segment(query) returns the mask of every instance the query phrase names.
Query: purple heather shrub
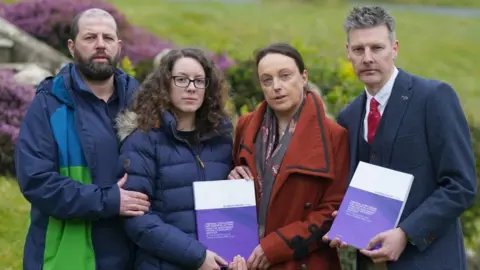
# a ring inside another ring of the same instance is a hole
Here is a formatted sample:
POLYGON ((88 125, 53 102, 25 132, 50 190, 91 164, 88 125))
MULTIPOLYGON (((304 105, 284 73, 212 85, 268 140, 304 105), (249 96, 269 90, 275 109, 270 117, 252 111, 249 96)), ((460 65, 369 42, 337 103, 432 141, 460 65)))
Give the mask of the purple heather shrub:
POLYGON ((234 59, 229 58, 225 53, 221 54, 212 54, 211 52, 210 56, 212 59, 219 67, 222 71, 224 71, 237 64, 232 60, 234 59))
POLYGON ((128 31, 124 31, 123 42, 123 47, 124 55, 128 57, 133 64, 136 64, 144 60, 152 59, 160 52, 165 49, 171 48, 175 47, 173 45, 167 42, 161 40, 155 36, 148 32, 140 28, 135 26, 130 26, 128 31))
POLYGON ((17 83, 13 77, 14 73, 12 70, 4 69, 0 71, 0 175, 13 173, 13 151, 15 143, 19 133, 20 124, 24 116, 26 110, 30 104, 35 94, 35 90, 34 86, 17 83))
MULTIPOLYGON (((124 15, 111 4, 105 1, 99 0, 26 0, 6 5, 2 8, 0 5, 1 16, 26 32, 70 57, 67 45, 69 37, 71 20, 77 14, 89 8, 101 8, 112 14, 117 23, 120 37, 123 41, 123 56, 127 56, 134 65, 145 60, 152 60, 158 53, 167 48, 173 48, 174 45, 162 40, 154 35, 140 28, 134 26, 129 23, 124 15)), ((212 55, 218 65, 224 70, 234 64, 226 55, 212 55)))

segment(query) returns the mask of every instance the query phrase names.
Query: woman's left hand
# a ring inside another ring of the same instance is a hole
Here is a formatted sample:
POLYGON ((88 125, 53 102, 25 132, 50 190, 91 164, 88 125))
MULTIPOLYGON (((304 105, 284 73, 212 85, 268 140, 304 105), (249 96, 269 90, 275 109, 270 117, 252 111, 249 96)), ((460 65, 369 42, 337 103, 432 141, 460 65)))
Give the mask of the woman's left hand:
POLYGON ((267 259, 264 253, 264 251, 260 244, 253 251, 247 261, 248 269, 267 269, 271 266, 267 259))
POLYGON ((228 178, 228 179, 232 180, 233 179, 242 179, 253 180, 253 176, 250 170, 247 166, 237 166, 229 173, 228 178))

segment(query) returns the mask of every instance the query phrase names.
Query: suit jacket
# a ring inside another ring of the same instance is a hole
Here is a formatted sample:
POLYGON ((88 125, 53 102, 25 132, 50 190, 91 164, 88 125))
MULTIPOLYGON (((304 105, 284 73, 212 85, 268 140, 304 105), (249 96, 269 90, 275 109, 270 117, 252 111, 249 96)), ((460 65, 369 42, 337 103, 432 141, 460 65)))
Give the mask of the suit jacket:
MULTIPOLYGON (((398 226, 408 234, 409 242, 397 262, 388 262, 388 270, 421 269, 439 269, 462 270, 467 269, 466 258, 461 225, 459 218, 464 211, 473 204, 477 190, 474 154, 468 125, 458 98, 451 86, 443 82, 422 78, 399 70, 393 89, 379 126, 379 130, 371 147, 370 163, 412 174, 416 177, 398 226)), ((358 97, 339 114, 337 122, 348 130, 350 146, 350 181, 358 163, 358 137, 364 134, 360 129, 366 97, 364 92, 358 97)))
MULTIPOLYGON (((265 237, 259 241, 267 258, 271 265, 270 270, 325 269, 332 270, 340 270, 341 266, 336 249, 330 248, 321 241, 321 237, 330 229, 332 211, 338 209, 346 190, 348 179, 348 158, 349 149, 347 131, 334 121, 326 117, 321 98, 315 93, 309 92, 297 123, 296 128, 280 167, 272 190, 265 227, 265 237)), ((260 128, 267 105, 265 101, 255 111, 240 117, 236 129, 234 144, 233 159, 236 166, 243 165, 248 166, 253 175, 258 175, 255 161, 259 154, 255 152, 254 142, 257 133, 260 128)), ((260 201, 258 180, 255 176, 256 198, 260 201)))

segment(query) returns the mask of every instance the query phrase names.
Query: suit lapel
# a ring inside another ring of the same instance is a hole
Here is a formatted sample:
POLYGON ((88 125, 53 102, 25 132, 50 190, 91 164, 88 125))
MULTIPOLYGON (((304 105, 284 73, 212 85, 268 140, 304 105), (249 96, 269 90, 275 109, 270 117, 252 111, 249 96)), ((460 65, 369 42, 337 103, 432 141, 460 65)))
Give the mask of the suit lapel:
POLYGON ((379 127, 380 134, 379 135, 380 140, 375 140, 371 149, 380 149, 382 156, 381 162, 383 166, 389 166, 394 141, 398 130, 400 126, 404 115, 409 103, 412 92, 411 90, 412 84, 410 75, 399 69, 399 72, 395 81, 390 98, 389 99, 379 127))
POLYGON ((351 122, 347 124, 349 128, 349 133, 350 155, 350 167, 349 180, 352 177, 358 163, 358 150, 359 146, 358 144, 359 140, 359 136, 363 136, 363 130, 360 130, 363 119, 363 111, 365 106, 366 94, 363 92, 352 104, 352 115, 355 117, 350 120, 351 122))

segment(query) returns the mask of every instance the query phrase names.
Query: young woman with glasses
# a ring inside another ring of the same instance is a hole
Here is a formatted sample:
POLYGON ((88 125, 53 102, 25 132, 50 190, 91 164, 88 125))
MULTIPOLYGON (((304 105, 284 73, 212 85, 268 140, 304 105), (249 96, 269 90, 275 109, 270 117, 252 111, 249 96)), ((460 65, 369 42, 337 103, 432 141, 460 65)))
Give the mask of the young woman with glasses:
POLYGON ((150 211, 143 215, 125 219, 125 228, 129 236, 137 246, 135 269, 145 270, 154 269, 220 269, 218 265, 224 265, 228 263, 214 252, 207 250, 196 238, 196 225, 192 185, 193 181, 217 180, 226 179, 231 169, 232 161, 232 125, 224 109, 228 88, 221 71, 201 50, 193 48, 185 48, 171 51, 162 58, 160 64, 143 82, 131 110, 121 114, 118 119, 118 130, 121 141, 121 161, 128 176, 124 189, 138 191, 149 196, 151 203, 150 211))

